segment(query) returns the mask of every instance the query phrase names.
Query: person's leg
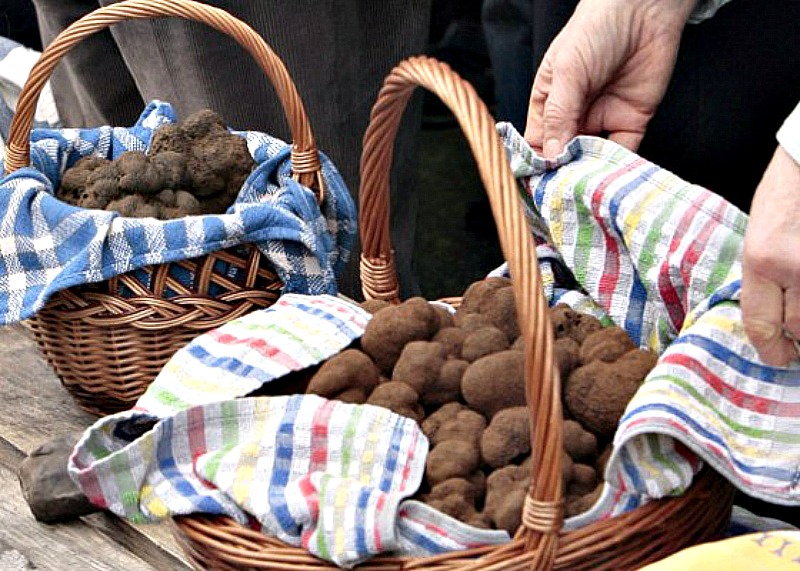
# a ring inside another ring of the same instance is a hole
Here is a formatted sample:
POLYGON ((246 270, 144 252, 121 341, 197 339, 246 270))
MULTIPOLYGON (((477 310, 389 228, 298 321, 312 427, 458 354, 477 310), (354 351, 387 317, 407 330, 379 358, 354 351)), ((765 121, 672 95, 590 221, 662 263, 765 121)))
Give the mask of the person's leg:
POLYGON ((524 131, 531 86, 535 69, 533 61, 533 30, 532 13, 533 3, 529 0, 483 0, 481 20, 493 71, 496 108, 495 113, 496 120, 511 122, 518 131, 524 131))
MULTIPOLYGON (((431 0, 357 0, 342 2, 316 0, 264 2, 232 1, 211 1, 254 27, 283 60, 303 99, 319 148, 334 162, 355 197, 358 189, 358 173, 362 141, 371 108, 383 79, 394 65, 406 57, 423 53, 427 42, 431 0)), ((161 98, 174 104, 180 117, 204 106, 217 111, 233 128, 265 131, 288 140, 289 135, 284 116, 268 80, 246 51, 229 38, 204 25, 173 19, 164 19, 147 22, 127 22, 112 31, 144 98, 161 98)), ((420 121, 420 101, 416 97, 397 139, 392 208, 392 229, 405 293, 414 292, 409 280, 416 202, 412 184, 416 135, 420 121)), ((341 286, 346 294, 359 297, 357 256, 341 286)))
POLYGON ((577 4, 577 0, 483 0, 482 22, 495 80, 496 118, 500 121, 510 121, 519 132, 524 132, 531 89, 536 71, 548 47, 559 31, 566 23, 577 4))
MULTIPOLYGON (((93 127, 103 125, 130 125, 137 119, 143 108, 143 102, 108 30, 104 30, 84 39, 72 49, 57 66, 51 78, 51 86, 58 111, 63 124, 68 127, 93 127)), ((42 43, 45 47, 63 30, 71 23, 100 6, 93 0, 33 0, 36 12, 42 43)))
POLYGON ((10 39, 24 46, 41 52, 42 46, 34 7, 32 0, 6 0, 0 3, 0 36, 10 39))

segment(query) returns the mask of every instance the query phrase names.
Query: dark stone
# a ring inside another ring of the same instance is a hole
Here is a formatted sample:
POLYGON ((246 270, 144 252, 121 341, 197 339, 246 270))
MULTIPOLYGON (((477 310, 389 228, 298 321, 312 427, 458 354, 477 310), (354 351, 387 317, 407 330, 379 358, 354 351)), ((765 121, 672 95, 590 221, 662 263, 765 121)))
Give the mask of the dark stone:
POLYGON ((69 476, 67 469, 68 459, 78 438, 74 436, 59 436, 43 443, 30 452, 27 458, 22 461, 18 475, 23 497, 28 504, 35 518, 40 522, 53 523, 76 518, 101 510, 89 501, 69 476))

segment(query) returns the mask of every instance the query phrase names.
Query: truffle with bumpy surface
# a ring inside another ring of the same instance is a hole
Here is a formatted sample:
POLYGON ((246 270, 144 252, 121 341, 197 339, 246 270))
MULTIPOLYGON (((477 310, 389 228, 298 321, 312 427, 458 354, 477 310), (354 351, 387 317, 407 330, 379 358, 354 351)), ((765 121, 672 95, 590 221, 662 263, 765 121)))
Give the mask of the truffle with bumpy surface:
POLYGON ((362 350, 370 356, 384 374, 390 377, 400 355, 407 344, 413 341, 429 341, 438 331, 440 322, 438 314, 429 302, 420 297, 413 297, 398 305, 393 305, 378 311, 368 323, 362 336, 361 343, 362 350))
POLYGON ((307 392, 334 399, 344 400, 355 403, 365 403, 367 399, 379 382, 379 372, 377 367, 367 355, 359 350, 350 348, 336 355, 324 362, 309 382, 307 392))
POLYGON ((188 117, 184 123, 164 125, 154 131, 148 153, 137 151, 124 151, 113 161, 100 157, 84 157, 66 170, 55 194, 59 199, 82 208, 113 210, 126 217, 170 219, 201 214, 221 214, 234 202, 245 180, 255 165, 244 138, 228 131, 220 117, 211 110, 201 110, 188 117))
POLYGON ((597 359, 574 370, 567 380, 565 387, 564 396, 567 407, 572 416, 586 428, 602 439, 607 439, 612 437, 628 403, 656 362, 657 357, 654 352, 642 349, 634 349, 625 353, 612 363, 597 359))
POLYGON ((511 349, 484 356, 472 363, 464 373, 461 387, 463 398, 470 407, 484 415, 487 419, 491 419, 498 412, 506 408, 525 405, 526 390, 524 370, 525 356, 523 352, 511 349))
POLYGON ((400 415, 414 420, 419 423, 423 422, 424 415, 424 411, 422 407, 419 403, 419 395, 413 388, 404 383, 396 381, 386 381, 379 384, 367 399, 366 403, 384 407, 400 415))

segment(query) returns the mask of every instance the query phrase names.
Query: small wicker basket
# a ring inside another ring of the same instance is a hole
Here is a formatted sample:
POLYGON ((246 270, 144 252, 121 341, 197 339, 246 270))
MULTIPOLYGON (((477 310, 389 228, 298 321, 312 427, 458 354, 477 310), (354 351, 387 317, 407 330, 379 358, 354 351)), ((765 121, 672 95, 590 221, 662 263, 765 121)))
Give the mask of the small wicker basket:
MULTIPOLYGON (((495 122, 473 89, 446 65, 424 56, 402 61, 387 77, 373 109, 361 156, 360 229, 363 244, 361 274, 365 297, 400 302, 389 234, 388 190, 393 143, 406 103, 416 87, 421 85, 439 96, 454 113, 471 146, 484 185, 489 196, 503 251, 513 277, 518 313, 525 342, 527 398, 532 420, 532 484, 522 512, 522 525, 513 540, 507 544, 422 558, 379 556, 356 568, 374 571, 421 569, 447 571, 509 571, 518 569, 586 571, 625 571, 659 559, 688 546, 717 538, 728 523, 733 499, 733 486, 710 469, 704 468, 683 496, 654 501, 621 515, 571 531, 563 530, 561 468, 562 448, 560 379, 553 365, 553 335, 546 301, 543 296, 534 245, 518 195, 518 188, 495 128, 495 122)), ((303 551, 245 527, 226 517, 193 516, 175 517, 174 534, 190 558, 199 568, 224 570, 243 569, 306 571, 336 568, 303 551)))
MULTIPOLYGON (((200 334, 255 309, 272 305, 280 294, 283 285, 264 256, 250 243, 199 257, 150 267, 102 282, 58 291, 28 323, 40 348, 65 387, 85 410, 101 416, 130 408, 169 359, 181 347, 200 334), (173 278, 177 274, 194 276, 189 286, 173 278)), ((81 39, 121 21, 171 16, 202 22, 230 36, 249 52, 269 78, 283 106, 293 138, 292 159, 293 175, 316 192, 321 203, 324 198, 320 159, 302 101, 281 60, 253 29, 224 10, 190 0, 125 0, 91 12, 65 29, 43 52, 22 90, 10 130, 5 166, 6 174, 27 166, 30 160, 30 132, 38 98, 57 63, 81 39)))

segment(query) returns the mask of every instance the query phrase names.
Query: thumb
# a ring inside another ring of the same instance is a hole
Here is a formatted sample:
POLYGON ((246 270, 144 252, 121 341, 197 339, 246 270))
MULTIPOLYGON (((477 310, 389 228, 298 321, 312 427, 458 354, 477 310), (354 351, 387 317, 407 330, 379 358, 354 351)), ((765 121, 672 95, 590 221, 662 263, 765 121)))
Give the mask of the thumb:
POLYGON ((764 362, 769 365, 776 366, 784 366, 798 356, 793 344, 783 333, 784 293, 780 286, 754 272, 744 269, 742 279, 742 290, 740 303, 745 332, 764 362))
POLYGON ((586 87, 575 77, 566 72, 554 77, 550 92, 545 103, 542 120, 543 132, 543 153, 546 158, 553 158, 562 152, 566 144, 577 135, 580 123, 586 109, 586 87))

